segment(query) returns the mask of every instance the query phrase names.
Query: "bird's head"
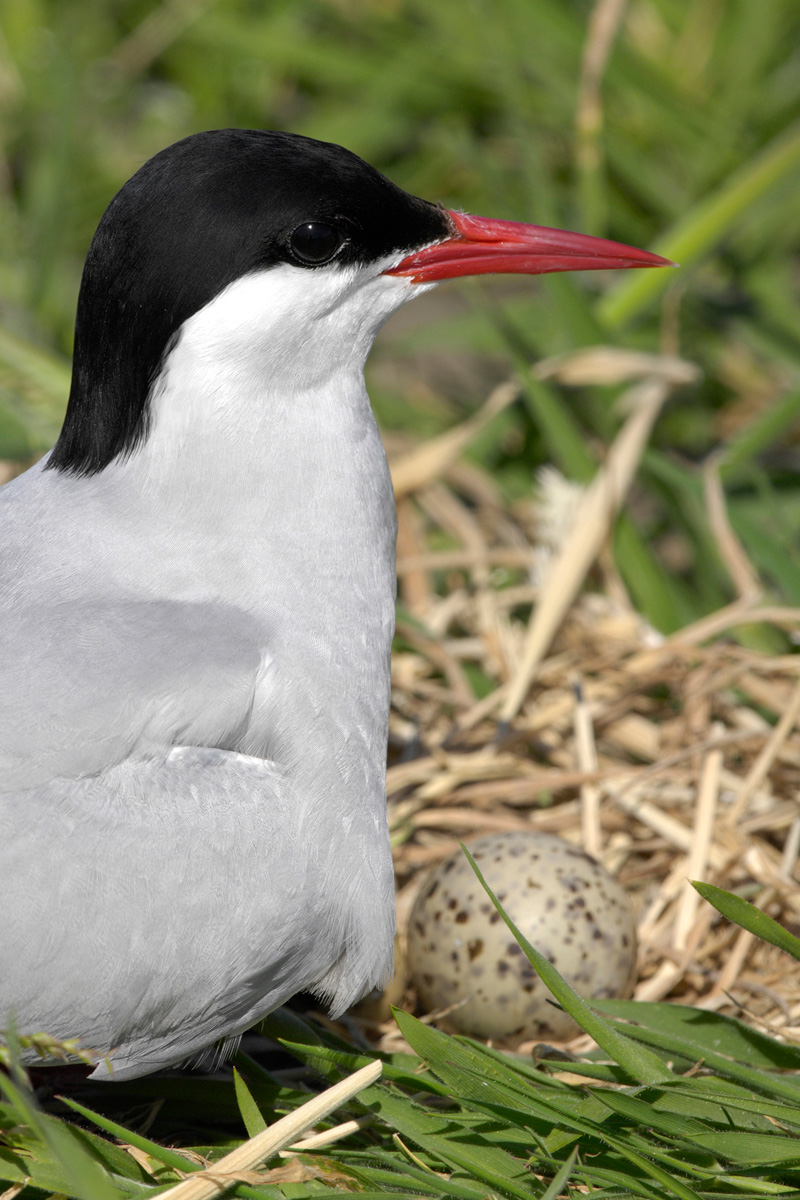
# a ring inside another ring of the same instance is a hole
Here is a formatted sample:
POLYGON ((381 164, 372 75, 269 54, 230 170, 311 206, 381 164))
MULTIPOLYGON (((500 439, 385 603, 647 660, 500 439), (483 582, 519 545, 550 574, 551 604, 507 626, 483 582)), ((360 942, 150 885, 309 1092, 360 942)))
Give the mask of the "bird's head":
POLYGON ((88 252, 78 301, 72 386, 65 425, 47 466, 87 476, 132 453, 147 439, 160 380, 176 346, 191 343, 199 370, 220 370, 232 388, 237 378, 262 373, 273 389, 319 386, 323 374, 362 363, 381 324, 402 303, 444 279, 488 273, 525 273, 669 265, 656 255, 585 235, 456 213, 406 193, 357 156, 338 146, 290 134, 245 130, 221 130, 193 135, 167 148, 145 163, 110 203, 88 252))

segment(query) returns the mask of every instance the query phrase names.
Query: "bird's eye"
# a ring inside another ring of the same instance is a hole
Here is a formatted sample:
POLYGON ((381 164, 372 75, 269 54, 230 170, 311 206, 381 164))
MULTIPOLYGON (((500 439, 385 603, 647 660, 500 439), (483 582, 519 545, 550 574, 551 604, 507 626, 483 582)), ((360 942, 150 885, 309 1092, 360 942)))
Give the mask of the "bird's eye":
POLYGON ((289 247, 294 257, 303 265, 321 265, 332 259, 346 240, 340 230, 330 224, 315 221, 302 223, 289 236, 289 247))

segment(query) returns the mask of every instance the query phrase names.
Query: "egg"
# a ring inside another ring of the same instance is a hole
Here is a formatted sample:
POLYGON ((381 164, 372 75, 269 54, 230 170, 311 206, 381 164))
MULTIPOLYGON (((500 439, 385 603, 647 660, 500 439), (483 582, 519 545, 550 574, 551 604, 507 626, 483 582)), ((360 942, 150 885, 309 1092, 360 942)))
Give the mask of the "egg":
MULTIPOLYGON (((446 1018, 458 1032, 485 1038, 549 1035, 566 1039, 578 1031, 569 1016, 547 1001, 553 999, 484 891, 461 849, 437 866, 422 885, 409 916, 407 947, 409 971, 425 1011, 452 1009, 446 1018)), ((636 968, 636 936, 634 918, 624 889, 598 862, 575 846, 555 836, 531 831, 484 836, 469 847, 486 881, 522 933, 551 963, 583 998, 627 998, 632 994, 636 968)))

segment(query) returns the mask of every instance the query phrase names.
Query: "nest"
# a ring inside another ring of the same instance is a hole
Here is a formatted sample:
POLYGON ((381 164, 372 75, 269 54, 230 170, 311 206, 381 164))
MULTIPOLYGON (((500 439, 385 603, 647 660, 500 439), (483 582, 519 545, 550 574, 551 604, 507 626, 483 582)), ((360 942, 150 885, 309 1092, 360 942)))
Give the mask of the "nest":
POLYGON ((532 829, 556 833, 597 857, 626 888, 639 920, 639 1000, 669 1000, 734 1014, 789 1039, 800 1011, 800 964, 724 920, 690 886, 689 879, 704 880, 747 897, 791 929, 800 924, 796 866, 800 834, 800 731, 800 657, 763 655, 744 648, 734 637, 738 627, 759 621, 791 633, 800 626, 800 610, 765 604, 761 586, 728 524, 714 463, 706 467, 706 500, 712 529, 738 595, 734 604, 668 637, 656 633, 633 608, 608 550, 609 531, 627 493, 656 415, 671 389, 693 377, 694 367, 675 359, 599 349, 540 365, 539 372, 567 382, 631 382, 624 398, 628 415, 597 476, 586 492, 548 471, 540 477, 538 499, 508 510, 487 473, 458 459, 469 438, 519 393, 514 382, 502 384, 473 420, 416 450, 387 443, 399 505, 398 575, 401 612, 393 671, 388 797, 398 891, 398 971, 391 989, 358 1017, 364 1032, 385 1049, 397 1048, 397 1032, 388 1015, 388 1001, 414 1008, 415 998, 405 971, 402 930, 425 871, 457 848, 459 840, 494 832, 532 829))

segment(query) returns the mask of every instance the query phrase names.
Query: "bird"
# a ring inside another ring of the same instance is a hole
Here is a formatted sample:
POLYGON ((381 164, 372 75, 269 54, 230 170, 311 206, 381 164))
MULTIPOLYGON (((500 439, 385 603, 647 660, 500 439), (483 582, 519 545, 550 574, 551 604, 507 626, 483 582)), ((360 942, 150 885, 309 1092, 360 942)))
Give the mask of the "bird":
POLYGON ((664 266, 665 258, 603 239, 463 213, 414 197, 343 147, 283 132, 225 128, 190 135, 147 160, 112 199, 90 244, 78 294, 71 386, 62 430, 51 452, 0 490, 0 865, 4 912, 0 928, 0 1028, 78 1041, 95 1055, 94 1079, 123 1080, 168 1068, 238 1035, 299 991, 310 991, 336 1016, 391 977, 395 906, 385 784, 395 586, 396 516, 390 474, 364 383, 364 364, 378 330, 394 310, 444 280, 467 275, 664 266))

